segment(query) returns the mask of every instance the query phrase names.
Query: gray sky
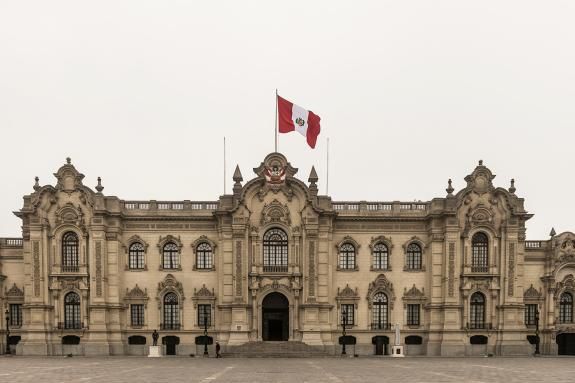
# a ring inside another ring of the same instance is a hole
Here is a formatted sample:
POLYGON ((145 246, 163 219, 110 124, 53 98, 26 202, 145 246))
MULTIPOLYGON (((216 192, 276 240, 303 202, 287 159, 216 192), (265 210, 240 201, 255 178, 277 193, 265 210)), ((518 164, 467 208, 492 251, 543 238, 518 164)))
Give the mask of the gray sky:
POLYGON ((246 181, 253 176, 252 169, 273 149, 275 88, 284 97, 320 115, 322 130, 316 149, 311 151, 298 133, 280 135, 279 148, 299 171, 298 176, 306 181, 312 164, 318 169, 320 193, 325 193, 326 137, 330 137, 330 195, 336 200, 425 200, 444 196, 448 177, 453 179, 456 191, 465 185, 463 178, 473 170, 480 158, 496 174, 495 185, 508 187, 510 178, 516 178, 517 194, 526 199, 526 209, 536 215, 528 224, 527 239, 546 239, 552 225, 558 232, 575 229, 574 177, 575 132, 575 1, 568 1, 240 1, 0 1, 0 169, 2 176, 0 206, 0 236, 20 236, 20 221, 11 213, 21 207, 23 195, 32 192, 33 178, 39 175, 41 184, 54 183, 53 173, 70 157, 77 168, 86 175, 85 184, 93 188, 99 175, 103 178, 104 193, 125 199, 190 200, 216 200, 223 191, 222 136, 227 136, 228 194, 234 165, 238 162, 246 181))

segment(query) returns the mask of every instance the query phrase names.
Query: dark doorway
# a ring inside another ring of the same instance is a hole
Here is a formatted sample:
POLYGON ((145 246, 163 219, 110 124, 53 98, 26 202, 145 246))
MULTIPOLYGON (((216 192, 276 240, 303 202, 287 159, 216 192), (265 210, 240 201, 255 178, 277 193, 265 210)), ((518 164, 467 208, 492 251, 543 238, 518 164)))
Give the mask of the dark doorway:
POLYGON ((375 346, 375 355, 388 355, 388 350, 389 338, 386 336, 374 336, 372 339, 372 344, 376 345, 375 346))
POLYGON ((557 335, 556 340, 558 347, 558 355, 575 355, 575 333, 565 333, 557 335))
POLYGON ((80 344, 80 337, 71 335, 67 335, 67 336, 62 337, 62 344, 65 345, 76 345, 80 344))
POLYGON ((289 337, 289 303, 286 297, 280 293, 275 292, 267 295, 262 302, 262 336, 264 341, 288 341, 289 337))
POLYGON ((162 342, 166 347, 166 355, 176 355, 176 347, 180 342, 180 341, 179 337, 175 336, 165 336, 162 338, 162 342))

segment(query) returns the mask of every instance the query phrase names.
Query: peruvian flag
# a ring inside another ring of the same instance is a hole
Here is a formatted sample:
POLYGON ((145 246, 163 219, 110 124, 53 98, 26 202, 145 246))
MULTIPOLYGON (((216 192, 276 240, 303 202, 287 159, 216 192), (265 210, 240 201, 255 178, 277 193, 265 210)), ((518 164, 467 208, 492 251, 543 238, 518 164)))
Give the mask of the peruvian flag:
POLYGON ((294 104, 278 95, 277 98, 279 117, 279 133, 288 133, 293 131, 297 131, 305 137, 309 146, 315 149, 317 138, 320 132, 320 117, 312 112, 304 109, 298 105, 294 104))

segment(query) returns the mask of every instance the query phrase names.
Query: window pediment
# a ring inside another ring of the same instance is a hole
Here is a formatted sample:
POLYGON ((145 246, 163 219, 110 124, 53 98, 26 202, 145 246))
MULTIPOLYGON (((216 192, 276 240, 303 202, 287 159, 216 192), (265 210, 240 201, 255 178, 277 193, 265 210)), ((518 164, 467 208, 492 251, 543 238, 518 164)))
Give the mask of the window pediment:
POLYGON ((359 300, 359 296, 358 291, 356 286, 355 290, 350 287, 347 283, 345 288, 341 289, 338 286, 338 291, 337 295, 336 300, 340 301, 359 300))
POLYGON ((419 302, 427 300, 426 299, 424 292, 424 288, 423 287, 420 291, 417 287, 414 283, 413 285, 410 289, 404 288, 403 300, 408 301, 415 301, 419 302))
POLYGON ((542 299, 542 293, 541 291, 534 288, 533 284, 532 283, 529 288, 524 292, 524 299, 525 301, 529 300, 533 301, 534 300, 538 300, 542 299))
POLYGON ((374 295, 379 292, 384 292, 389 299, 390 307, 393 308, 393 303, 396 298, 394 292, 393 285, 387 278, 384 274, 379 274, 374 281, 369 284, 368 290, 366 298, 367 298, 369 307, 371 308, 372 303, 374 295))
POLYGON ((291 218, 289 208, 287 204, 282 204, 275 198, 271 203, 265 204, 262 210, 260 224, 265 225, 273 223, 279 223, 287 225, 288 227, 291 226, 291 218))
POLYGON ((126 288, 125 300, 132 300, 145 301, 149 299, 146 287, 143 291, 136 283, 135 287, 130 290, 126 288))
POLYGON ((149 244, 145 241, 139 236, 137 235, 132 235, 126 242, 122 244, 122 248, 123 247, 125 252, 128 253, 129 247, 134 243, 141 243, 144 247, 144 252, 148 252, 147 251, 149 244))
POLYGON ((171 235, 168 235, 164 237, 160 236, 159 241, 157 245, 160 250, 164 250, 163 249, 166 244, 171 242, 176 244, 180 253, 181 253, 181 249, 183 248, 183 245, 181 241, 180 236, 176 237, 171 235))

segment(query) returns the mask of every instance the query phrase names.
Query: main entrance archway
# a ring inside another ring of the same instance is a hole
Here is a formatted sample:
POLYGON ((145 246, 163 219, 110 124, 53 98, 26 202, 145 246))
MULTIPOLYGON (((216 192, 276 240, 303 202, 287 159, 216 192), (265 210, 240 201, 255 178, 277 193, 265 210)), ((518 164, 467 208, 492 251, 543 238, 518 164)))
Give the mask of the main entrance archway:
POLYGON ((289 338, 289 300, 282 294, 277 292, 273 292, 264 297, 262 304, 262 337, 264 341, 287 341, 289 338))

